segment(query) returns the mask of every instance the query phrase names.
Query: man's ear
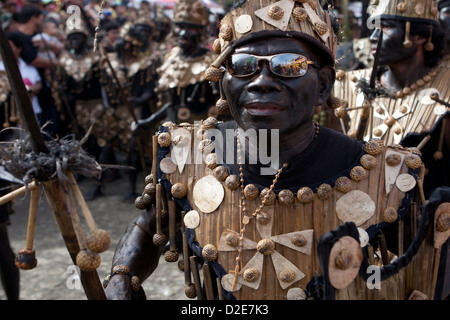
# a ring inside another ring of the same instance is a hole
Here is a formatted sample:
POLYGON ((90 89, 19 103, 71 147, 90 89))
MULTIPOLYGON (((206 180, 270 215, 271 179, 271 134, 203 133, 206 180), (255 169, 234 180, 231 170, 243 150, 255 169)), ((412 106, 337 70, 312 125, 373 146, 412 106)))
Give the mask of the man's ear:
POLYGON ((322 67, 319 71, 319 78, 320 82, 319 87, 319 93, 318 100, 316 105, 323 105, 329 97, 334 85, 335 79, 335 69, 329 66, 325 66, 327 67, 322 67))

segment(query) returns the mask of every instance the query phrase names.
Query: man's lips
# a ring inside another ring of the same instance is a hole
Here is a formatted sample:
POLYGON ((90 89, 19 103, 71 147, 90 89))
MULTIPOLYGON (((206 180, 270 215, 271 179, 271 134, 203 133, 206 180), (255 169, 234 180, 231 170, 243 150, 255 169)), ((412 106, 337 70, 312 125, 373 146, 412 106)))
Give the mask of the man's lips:
POLYGON ((255 116, 269 116, 277 114, 286 110, 286 108, 284 108, 278 105, 265 103, 249 103, 244 106, 244 108, 248 114, 255 116))

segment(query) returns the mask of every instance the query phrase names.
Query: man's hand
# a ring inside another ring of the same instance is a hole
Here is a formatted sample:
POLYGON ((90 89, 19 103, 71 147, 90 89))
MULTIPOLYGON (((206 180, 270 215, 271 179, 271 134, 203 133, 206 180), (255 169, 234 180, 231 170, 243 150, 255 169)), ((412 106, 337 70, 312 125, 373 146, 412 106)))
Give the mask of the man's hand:
POLYGON ((111 278, 109 283, 105 290, 105 293, 108 300, 131 300, 132 292, 131 281, 129 277, 125 275, 116 274, 111 278))

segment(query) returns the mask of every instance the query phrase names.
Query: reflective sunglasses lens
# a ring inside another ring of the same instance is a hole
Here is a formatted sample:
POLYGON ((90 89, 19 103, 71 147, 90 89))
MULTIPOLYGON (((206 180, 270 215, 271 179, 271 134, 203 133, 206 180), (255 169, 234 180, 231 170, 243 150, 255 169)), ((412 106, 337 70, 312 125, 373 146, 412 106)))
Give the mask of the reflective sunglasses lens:
POLYGON ((296 54, 279 54, 271 59, 270 64, 272 71, 276 74, 280 76, 287 77, 298 77, 302 76, 306 74, 308 68, 307 59, 303 56, 296 54))
POLYGON ((236 54, 231 56, 231 58, 229 62, 229 70, 232 75, 239 76, 244 76, 252 74, 257 70, 258 66, 258 62, 256 57, 246 54, 236 54))

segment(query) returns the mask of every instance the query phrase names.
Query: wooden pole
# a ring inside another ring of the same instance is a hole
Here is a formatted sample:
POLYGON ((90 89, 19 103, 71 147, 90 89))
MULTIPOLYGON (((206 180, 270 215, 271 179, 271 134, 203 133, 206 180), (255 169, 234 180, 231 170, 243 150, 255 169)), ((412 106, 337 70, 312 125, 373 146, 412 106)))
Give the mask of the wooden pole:
POLYGON ((11 201, 17 197, 20 196, 24 195, 27 191, 27 187, 29 191, 30 190, 33 190, 37 188, 38 186, 38 184, 34 181, 26 186, 23 186, 5 195, 0 198, 0 205, 2 205, 11 201))
POLYGON ((214 292, 212 282, 209 265, 206 263, 204 263, 202 267, 202 270, 205 287, 206 296, 207 300, 214 300, 214 292))
MULTIPOLYGON (((57 179, 53 179, 42 183, 44 188, 47 199, 54 216, 56 222, 59 228, 73 263, 76 264, 76 257, 80 249, 74 228, 72 222, 67 201, 67 195, 57 179)), ((80 276, 81 282, 88 300, 107 300, 100 280, 96 270, 86 271, 80 270, 80 276)))
POLYGON ((70 191, 71 189, 77 202, 85 219, 87 225, 91 233, 97 230, 97 226, 90 210, 88 207, 83 195, 72 173, 70 171, 66 173, 70 180, 70 183, 67 184, 69 188, 70 191))
POLYGON ((31 192, 30 203, 28 221, 27 229, 26 244, 26 249, 31 250, 33 249, 34 236, 35 232, 36 217, 38 200, 39 193, 39 189, 37 188, 33 188, 31 192))
POLYGON ((197 258, 196 256, 191 256, 190 259, 190 265, 192 272, 194 280, 195 287, 197 295, 198 300, 204 300, 200 277, 198 265, 197 258))

